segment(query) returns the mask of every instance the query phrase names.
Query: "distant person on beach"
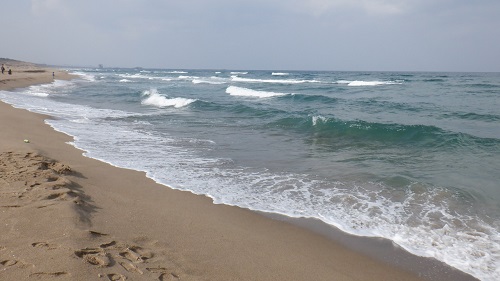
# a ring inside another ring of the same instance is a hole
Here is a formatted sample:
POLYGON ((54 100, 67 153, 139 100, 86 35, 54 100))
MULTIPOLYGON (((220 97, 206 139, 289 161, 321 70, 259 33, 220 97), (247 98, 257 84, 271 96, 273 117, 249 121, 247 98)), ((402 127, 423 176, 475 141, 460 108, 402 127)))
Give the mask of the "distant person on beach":
POLYGON ((55 73, 53 71, 52 75, 54 79, 55 76, 55 73))
POLYGON ((8 74, 11 75, 12 73, 12 71, 9 67, 8 74))
POLYGON ((2 74, 4 74, 5 69, 4 64, 2 64, 1 69, 2 74))

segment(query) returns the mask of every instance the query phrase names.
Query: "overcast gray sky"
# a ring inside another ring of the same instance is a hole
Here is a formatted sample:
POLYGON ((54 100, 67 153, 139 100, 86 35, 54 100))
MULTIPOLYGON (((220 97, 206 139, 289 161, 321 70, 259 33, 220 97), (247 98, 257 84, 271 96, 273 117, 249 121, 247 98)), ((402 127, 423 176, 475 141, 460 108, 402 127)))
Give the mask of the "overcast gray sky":
POLYGON ((500 71, 500 0, 248 0, 25 0, 5 1, 1 2, 0 56, 46 64, 93 66, 99 65, 124 67, 242 69, 299 70, 357 70, 460 71, 500 71))

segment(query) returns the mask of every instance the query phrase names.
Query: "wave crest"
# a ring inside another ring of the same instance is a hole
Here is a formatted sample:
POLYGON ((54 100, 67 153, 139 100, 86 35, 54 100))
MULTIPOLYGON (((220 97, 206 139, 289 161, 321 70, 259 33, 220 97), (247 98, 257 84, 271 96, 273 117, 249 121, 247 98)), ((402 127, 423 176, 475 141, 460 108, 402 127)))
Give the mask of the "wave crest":
POLYGON ((390 85, 397 85, 404 84, 400 81, 366 81, 356 80, 352 81, 346 80, 340 80, 335 83, 340 84, 347 84, 347 86, 371 86, 390 85))
POLYGON ((176 98, 168 98, 160 94, 157 89, 152 88, 152 89, 144 91, 141 95, 145 98, 141 102, 140 104, 153 106, 158 107, 173 107, 177 108, 184 107, 196 101, 196 99, 176 98))
POLYGON ((239 82, 260 83, 270 83, 291 84, 312 83, 317 83, 320 81, 312 80, 305 80, 285 79, 265 79, 245 78, 239 77, 235 75, 233 75, 232 77, 231 75, 231 80, 235 82, 239 82))
POLYGON ((244 96, 253 97, 264 98, 287 95, 287 93, 278 93, 274 92, 260 91, 234 86, 230 86, 226 89, 226 93, 227 93, 233 96, 244 96))
POLYGON ((211 78, 199 79, 193 79, 192 82, 194 84, 211 84, 215 85, 224 84, 227 82, 222 79, 223 78, 213 77, 209 77, 211 78))

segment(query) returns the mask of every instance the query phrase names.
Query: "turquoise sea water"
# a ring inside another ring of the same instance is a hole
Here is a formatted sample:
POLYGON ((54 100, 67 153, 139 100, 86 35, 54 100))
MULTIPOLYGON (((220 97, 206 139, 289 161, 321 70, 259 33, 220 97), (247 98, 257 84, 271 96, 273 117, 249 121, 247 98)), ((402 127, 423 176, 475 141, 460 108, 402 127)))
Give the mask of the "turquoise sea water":
POLYGON ((416 255, 435 258, 483 280, 500 280, 500 73, 347 72, 188 70, 102 69, 70 69, 82 77, 72 81, 58 81, 49 85, 35 86, 15 92, 0 92, 0 99, 10 104, 56 117, 46 122, 56 129, 75 137, 74 145, 86 151, 86 155, 119 166, 143 171, 160 183, 212 197, 214 202, 291 216, 316 218, 355 235, 388 238, 416 255))

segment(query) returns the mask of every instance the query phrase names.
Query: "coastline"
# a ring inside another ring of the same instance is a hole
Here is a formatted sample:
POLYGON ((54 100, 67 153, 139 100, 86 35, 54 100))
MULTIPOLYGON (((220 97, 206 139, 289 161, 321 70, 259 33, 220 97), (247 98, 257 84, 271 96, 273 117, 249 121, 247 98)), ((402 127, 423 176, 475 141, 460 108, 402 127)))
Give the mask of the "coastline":
MULTIPOLYGON (((167 188, 145 177, 144 173, 114 167, 108 164, 82 156, 83 152, 66 143, 72 141, 71 137, 55 131, 42 121, 48 117, 0 103, 0 129, 3 133, 0 143, 2 158, 12 160, 6 164, 19 167, 29 163, 42 167, 43 174, 39 169, 14 177, 0 179, 2 219, 11 227, 3 228, 0 243, 0 274, 12 279, 33 276, 43 279, 87 280, 91 278, 145 280, 275 280, 333 280, 368 280, 421 280, 414 274, 352 250, 319 231, 309 231, 307 225, 297 226, 307 220, 291 223, 269 218, 258 213, 236 207, 213 204, 209 198, 167 188), (41 176, 37 182, 28 185, 29 177, 41 176), (38 154, 58 162, 43 160, 38 154), (29 189, 42 186, 45 190, 29 189)), ((9 90, 34 84, 48 83, 52 77, 50 72, 49 78, 37 79, 28 73, 21 84, 10 81, 0 87, 9 90)), ((10 169, 8 174, 15 174, 16 169, 10 169)), ((62 78, 63 73, 56 73, 58 79, 62 78)))
POLYGON ((55 68, 41 67, 37 66, 36 64, 6 59, 0 59, 0 64, 4 65, 5 69, 4 73, 0 75, 0 90, 12 90, 18 88, 22 88, 38 84, 45 84, 53 82, 54 79, 67 80, 74 78, 76 78, 76 76, 70 74, 63 70, 55 68), (8 69, 12 69, 12 74, 8 74, 8 69))

